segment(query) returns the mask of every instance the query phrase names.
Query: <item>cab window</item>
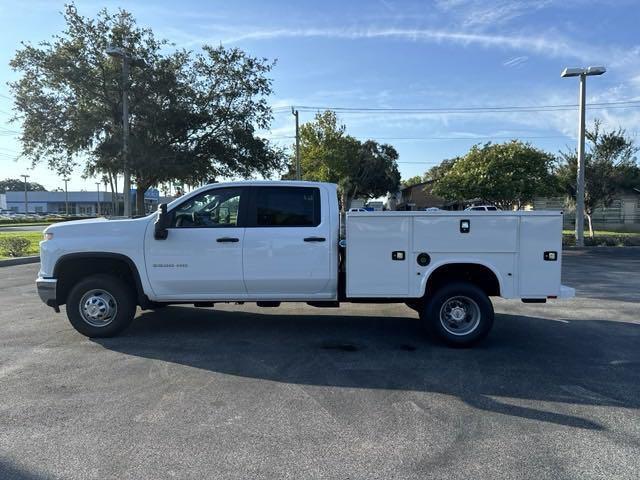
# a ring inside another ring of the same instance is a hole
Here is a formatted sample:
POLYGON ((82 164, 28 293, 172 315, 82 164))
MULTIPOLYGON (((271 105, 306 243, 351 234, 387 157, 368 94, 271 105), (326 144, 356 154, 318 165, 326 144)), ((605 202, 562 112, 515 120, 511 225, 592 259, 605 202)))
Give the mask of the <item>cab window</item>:
POLYGON ((258 227, 314 227, 320 225, 320 193, 318 188, 310 187, 258 187, 256 190, 251 225, 258 227))
POLYGON ((209 190, 189 199, 173 210, 172 228, 209 228, 232 227, 238 226, 240 208, 240 204, 242 199, 242 190, 238 188, 223 188, 217 189, 209 190))

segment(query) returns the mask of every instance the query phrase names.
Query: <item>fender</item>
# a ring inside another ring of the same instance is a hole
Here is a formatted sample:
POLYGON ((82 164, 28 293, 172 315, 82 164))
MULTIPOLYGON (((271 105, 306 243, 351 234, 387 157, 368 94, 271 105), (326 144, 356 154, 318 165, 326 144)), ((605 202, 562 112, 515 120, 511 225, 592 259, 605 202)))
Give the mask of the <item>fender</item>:
POLYGON ((65 262, 68 261, 83 259, 109 259, 119 261, 123 261, 127 264, 134 281, 136 289, 136 296, 138 304, 143 308, 153 303, 145 294, 141 279, 138 269, 134 261, 129 257, 120 253, 104 252, 78 252, 61 255, 56 262, 53 271, 53 278, 59 278, 60 269, 65 262))
POLYGON ((498 282, 501 296, 503 295, 504 289, 503 280, 496 267, 492 264, 483 260, 480 260, 476 258, 447 258, 431 265, 423 277, 421 282, 419 296, 422 297, 426 294, 426 286, 434 271, 443 266, 457 264, 476 264, 488 268, 495 276, 498 282))

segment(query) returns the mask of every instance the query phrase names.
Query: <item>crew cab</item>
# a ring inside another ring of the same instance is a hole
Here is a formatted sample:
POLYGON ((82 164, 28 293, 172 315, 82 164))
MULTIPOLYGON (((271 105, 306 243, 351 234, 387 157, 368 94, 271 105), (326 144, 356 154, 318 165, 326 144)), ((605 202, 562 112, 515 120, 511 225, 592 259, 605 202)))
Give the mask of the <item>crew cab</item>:
POLYGON ((283 302, 304 302, 317 307, 338 307, 341 302, 404 303, 418 312, 422 324, 432 334, 450 344, 468 346, 487 336, 495 318, 490 296, 534 302, 574 296, 574 289, 560 285, 562 212, 483 212, 417 211, 349 212, 341 220, 335 184, 293 181, 254 181, 207 185, 158 208, 157 212, 143 218, 110 220, 102 218, 61 223, 46 227, 41 245, 41 266, 36 283, 41 300, 58 311, 65 304, 67 316, 77 331, 89 337, 115 336, 132 322, 137 308, 150 309, 169 304, 211 306, 219 302, 256 302, 260 306, 276 306, 283 302), (340 240, 341 222, 345 221, 345 238, 340 240))

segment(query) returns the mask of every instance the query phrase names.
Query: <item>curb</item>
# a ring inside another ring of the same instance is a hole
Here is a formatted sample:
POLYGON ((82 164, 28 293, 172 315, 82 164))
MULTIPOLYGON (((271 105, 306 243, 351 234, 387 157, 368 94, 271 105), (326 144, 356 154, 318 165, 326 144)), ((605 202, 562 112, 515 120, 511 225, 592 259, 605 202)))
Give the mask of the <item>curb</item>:
POLYGON ((27 257, 21 257, 3 260, 0 260, 0 267, 28 264, 39 263, 41 258, 38 256, 29 256, 27 257))

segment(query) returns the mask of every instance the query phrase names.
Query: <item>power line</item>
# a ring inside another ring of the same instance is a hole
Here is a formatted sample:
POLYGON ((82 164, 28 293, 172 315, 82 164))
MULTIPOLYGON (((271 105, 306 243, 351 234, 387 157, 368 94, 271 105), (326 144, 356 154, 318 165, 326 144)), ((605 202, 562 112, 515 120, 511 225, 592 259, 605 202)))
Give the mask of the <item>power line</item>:
MULTIPOLYGON (((360 140, 372 139, 373 140, 416 141, 445 141, 468 140, 493 140, 532 139, 549 139, 572 138, 568 135, 531 136, 527 136, 513 135, 511 136, 450 136, 428 137, 388 137, 366 136, 360 136, 354 137, 360 140)), ((296 136, 276 136, 267 138, 270 140, 277 140, 294 139, 296 136)))
MULTIPOLYGON (((299 111, 310 112, 315 112, 321 110, 330 110, 341 113, 362 113, 373 114, 377 113, 392 114, 439 114, 448 113, 452 114, 510 112, 542 112, 565 111, 577 109, 578 104, 551 104, 553 105, 505 106, 461 107, 417 108, 406 108, 350 107, 322 106, 295 106, 299 111)), ((610 102, 595 102, 588 104, 587 108, 594 109, 640 108, 640 100, 636 99, 610 102)))

